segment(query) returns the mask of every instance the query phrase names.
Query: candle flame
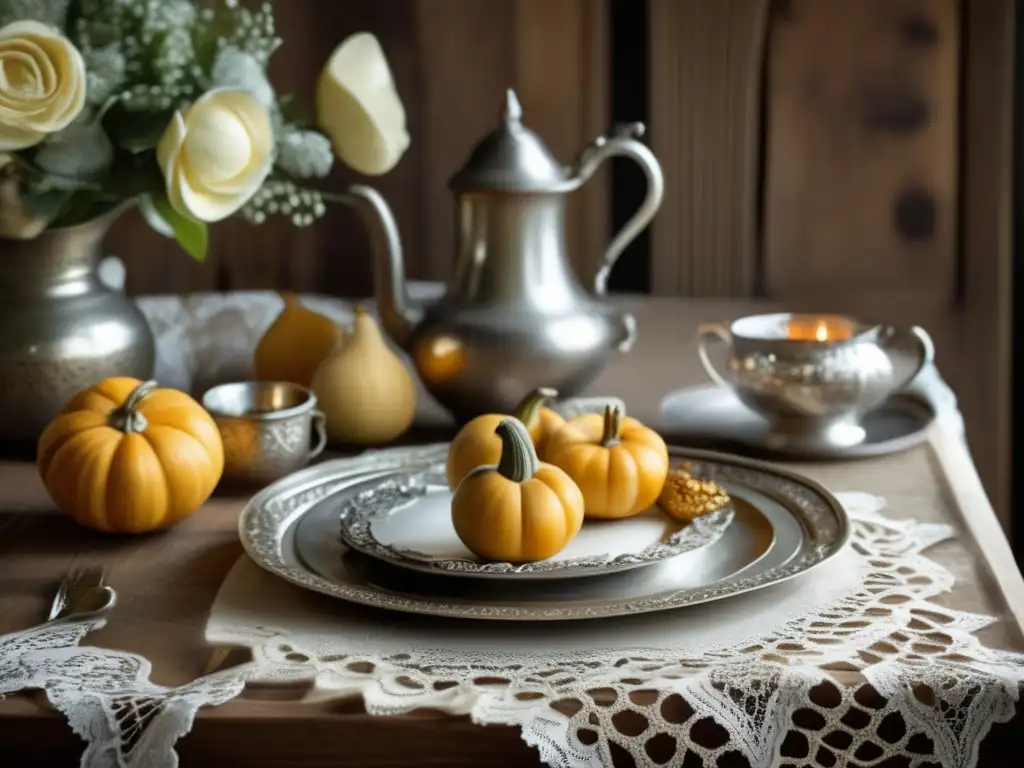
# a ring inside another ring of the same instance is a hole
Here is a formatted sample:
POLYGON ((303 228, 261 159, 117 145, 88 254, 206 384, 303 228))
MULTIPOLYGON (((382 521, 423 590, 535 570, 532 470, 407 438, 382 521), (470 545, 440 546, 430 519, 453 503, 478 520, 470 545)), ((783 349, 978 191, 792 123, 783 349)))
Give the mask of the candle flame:
POLYGON ((827 324, 819 320, 815 330, 815 337, 817 341, 822 342, 829 340, 829 330, 827 324))

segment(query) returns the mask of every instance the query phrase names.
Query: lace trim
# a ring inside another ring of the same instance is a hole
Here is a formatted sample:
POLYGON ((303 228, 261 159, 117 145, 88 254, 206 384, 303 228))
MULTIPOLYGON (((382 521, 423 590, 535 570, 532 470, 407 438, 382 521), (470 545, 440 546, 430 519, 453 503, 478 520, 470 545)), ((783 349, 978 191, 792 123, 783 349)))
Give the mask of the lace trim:
POLYGON ((425 706, 471 717, 476 723, 520 726, 523 738, 552 766, 610 766, 627 754, 637 766, 681 765, 690 753, 706 765, 792 765, 828 768, 851 759, 869 767, 901 754, 909 765, 975 766, 979 744, 994 723, 1011 720, 1024 676, 1024 655, 983 647, 974 633, 995 619, 945 608, 929 600, 953 586, 954 576, 921 552, 952 535, 947 526, 890 521, 880 516, 881 500, 862 494, 843 494, 844 505, 856 509, 852 549, 868 566, 862 587, 844 599, 750 641, 688 655, 639 648, 574 654, 572 658, 505 657, 462 659, 427 648, 381 657, 307 650, 270 627, 238 628, 254 652, 254 662, 171 689, 151 684, 149 662, 136 655, 78 645, 104 622, 51 623, 0 638, 0 695, 30 688, 41 688, 88 745, 81 765, 132 768, 177 765, 174 742, 189 730, 198 707, 223 703, 242 692, 245 680, 312 681, 335 699, 361 695, 370 714, 393 715, 425 706), (843 686, 835 677, 840 673, 859 675, 862 683, 843 686))

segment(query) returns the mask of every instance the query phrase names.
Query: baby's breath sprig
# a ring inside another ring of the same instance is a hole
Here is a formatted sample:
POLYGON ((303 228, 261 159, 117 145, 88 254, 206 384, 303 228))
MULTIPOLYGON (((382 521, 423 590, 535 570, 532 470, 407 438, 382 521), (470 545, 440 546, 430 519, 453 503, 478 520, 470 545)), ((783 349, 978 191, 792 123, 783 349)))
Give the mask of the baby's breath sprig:
POLYGON ((243 218, 254 224, 263 224, 269 216, 280 215, 288 216, 296 227, 309 226, 326 213, 325 198, 330 194, 314 189, 303 187, 290 179, 282 178, 272 178, 263 185, 240 211, 243 218))

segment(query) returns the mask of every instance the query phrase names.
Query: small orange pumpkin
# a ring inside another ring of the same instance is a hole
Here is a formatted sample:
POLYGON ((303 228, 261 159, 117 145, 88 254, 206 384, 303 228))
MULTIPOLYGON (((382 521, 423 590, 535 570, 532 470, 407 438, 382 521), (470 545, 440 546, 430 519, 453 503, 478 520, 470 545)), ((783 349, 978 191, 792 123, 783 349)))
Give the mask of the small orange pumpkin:
POLYGON ((468 549, 482 559, 518 563, 547 559, 562 551, 580 531, 584 516, 584 501, 579 489, 566 473, 556 467, 539 462, 529 434, 524 424, 513 417, 507 417, 497 425, 496 432, 503 446, 497 465, 483 465, 472 470, 458 487, 451 502, 452 522, 458 536, 468 549))
POLYGON ((37 445, 37 465, 41 478, 56 505, 82 525, 105 532, 140 533, 168 527, 188 517, 204 503, 219 482, 225 461, 220 433, 211 416, 190 396, 177 390, 156 388, 156 382, 125 378, 109 378, 75 396, 43 432, 37 445))
MULTIPOLYGON (((485 414, 476 417, 464 425, 452 441, 449 450, 446 467, 449 489, 454 491, 465 476, 477 466, 497 464, 502 454, 502 441, 496 433, 497 426, 506 418, 507 414, 485 414)), ((558 396, 557 390, 547 388, 539 388, 529 393, 517 406, 513 415, 526 426, 537 452, 542 451, 550 435, 566 423, 557 412, 544 406, 545 402, 558 396)))
POLYGON ((585 502, 585 513, 588 518, 625 518, 641 513, 655 503, 665 483, 669 466, 667 446, 661 436, 635 419, 621 417, 620 408, 608 406, 603 414, 587 414, 571 420, 551 437, 541 458, 565 471, 580 486, 585 502))

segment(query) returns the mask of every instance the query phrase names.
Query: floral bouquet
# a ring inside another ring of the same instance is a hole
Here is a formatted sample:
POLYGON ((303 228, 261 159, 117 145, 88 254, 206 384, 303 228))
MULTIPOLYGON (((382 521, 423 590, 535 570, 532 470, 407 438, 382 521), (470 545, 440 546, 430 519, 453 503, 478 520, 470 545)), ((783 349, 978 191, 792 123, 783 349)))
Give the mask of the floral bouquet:
POLYGON ((271 1, 254 8, 227 0, 0 0, 0 238, 32 239, 48 228, 75 225, 135 201, 154 230, 173 238, 197 260, 206 256, 208 224, 238 214, 256 225, 275 213, 287 215, 300 227, 322 216, 332 196, 310 184, 330 173, 335 155, 352 168, 369 176, 385 173, 397 163, 409 144, 404 110, 379 43, 371 34, 356 34, 342 43, 328 60, 317 85, 316 122, 323 133, 309 127, 292 96, 278 96, 266 76, 268 61, 281 42, 276 33, 271 1))

